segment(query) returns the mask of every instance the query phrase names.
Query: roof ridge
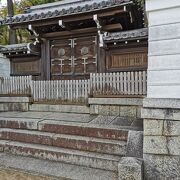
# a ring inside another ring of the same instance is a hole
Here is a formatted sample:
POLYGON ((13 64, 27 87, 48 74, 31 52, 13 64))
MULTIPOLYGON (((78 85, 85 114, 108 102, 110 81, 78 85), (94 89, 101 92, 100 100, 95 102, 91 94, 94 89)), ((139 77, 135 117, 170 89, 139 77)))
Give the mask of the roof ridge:
POLYGON ((134 4, 132 0, 80 0, 82 1, 77 1, 76 4, 72 5, 65 4, 61 6, 56 5, 58 6, 47 7, 43 9, 37 9, 31 12, 31 9, 29 9, 29 13, 19 14, 12 17, 6 17, 5 19, 1 20, 0 21, 0 25, 7 24, 13 24, 25 22, 31 23, 29 22, 33 21, 52 18, 61 17, 69 15, 84 13, 89 12, 96 11, 113 7, 122 6, 130 4, 134 4))
POLYGON ((61 6, 65 5, 74 4, 82 2, 90 1, 94 1, 92 0, 75 0, 77 1, 71 0, 64 0, 60 1, 51 3, 42 4, 40 5, 30 6, 30 8, 29 8, 31 12, 35 10, 35 11, 39 9, 42 9, 40 10, 47 8, 47 7, 50 8, 56 7, 58 4, 58 6, 61 5, 59 6, 63 5, 61 6))

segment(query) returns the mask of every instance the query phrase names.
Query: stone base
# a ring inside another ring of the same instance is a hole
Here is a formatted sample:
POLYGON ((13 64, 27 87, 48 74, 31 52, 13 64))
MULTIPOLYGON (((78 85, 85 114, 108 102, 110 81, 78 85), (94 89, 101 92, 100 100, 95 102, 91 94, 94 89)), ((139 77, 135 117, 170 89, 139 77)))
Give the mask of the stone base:
POLYGON ((14 155, 0 153, 0 179, 3 180, 117 180, 117 172, 110 171, 91 168, 69 164, 58 162, 53 161, 45 160, 29 157, 16 156, 14 155))
POLYGON ((118 165, 118 176, 119 180, 142 180, 143 178, 143 161, 140 159, 135 158, 131 157, 123 157, 120 161, 118 165))
MULTIPOLYGON (((8 169, 0 169, 0 177, 3 177, 4 180, 11 180, 9 179, 18 180, 26 180, 24 179, 33 180, 50 180, 54 179, 53 177, 43 176, 27 172, 19 171, 20 170, 8 169)), ((63 177, 62 180, 65 180, 63 177)))
POLYGON ((29 107, 30 99, 29 97, 0 97, 0 112, 11 111, 29 111, 29 107))
POLYGON ((143 98, 89 98, 90 110, 90 114, 96 114, 112 116, 130 117, 139 118, 141 117, 142 99, 143 98))
POLYGON ((144 107, 142 110, 142 117, 144 120, 144 144, 143 151, 144 155, 145 179, 150 180, 179 179, 180 177, 180 100, 166 99, 145 99, 143 105, 144 103, 144 107))
POLYGON ((41 104, 32 104, 30 107, 30 111, 35 111, 50 112, 55 112, 70 113, 74 113, 89 114, 89 107, 85 106, 75 105, 57 105, 41 104))
POLYGON ((144 160, 144 179, 147 180, 178 180, 180 177, 180 156, 162 155, 146 154, 145 153, 143 158, 144 160))
POLYGON ((28 111, 29 109, 29 103, 0 103, 0 112, 13 111, 28 111))

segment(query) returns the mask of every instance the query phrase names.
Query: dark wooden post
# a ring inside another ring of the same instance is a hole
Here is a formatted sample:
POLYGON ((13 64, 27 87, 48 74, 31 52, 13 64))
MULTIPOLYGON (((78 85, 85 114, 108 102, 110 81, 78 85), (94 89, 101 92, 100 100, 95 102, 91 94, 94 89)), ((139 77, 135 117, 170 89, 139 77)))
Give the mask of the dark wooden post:
MULTIPOLYGON (((11 28, 11 25, 9 28, 9 44, 16 44, 16 31, 11 28)), ((8 17, 12 17, 14 14, 13 1, 11 0, 7 0, 7 7, 8 13, 8 17)))

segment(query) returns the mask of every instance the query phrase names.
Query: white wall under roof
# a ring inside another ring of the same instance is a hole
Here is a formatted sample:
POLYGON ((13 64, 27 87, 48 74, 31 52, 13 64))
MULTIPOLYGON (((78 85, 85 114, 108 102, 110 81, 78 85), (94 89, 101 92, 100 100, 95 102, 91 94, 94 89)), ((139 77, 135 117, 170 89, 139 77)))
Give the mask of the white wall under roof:
POLYGON ((5 58, 1 53, 0 55, 0 77, 5 76, 10 76, 10 64, 9 59, 5 58))
POLYGON ((149 25, 149 42, 148 57, 149 55, 148 62, 148 87, 147 98, 180 98, 180 0, 146 0, 146 9, 148 17, 149 25))

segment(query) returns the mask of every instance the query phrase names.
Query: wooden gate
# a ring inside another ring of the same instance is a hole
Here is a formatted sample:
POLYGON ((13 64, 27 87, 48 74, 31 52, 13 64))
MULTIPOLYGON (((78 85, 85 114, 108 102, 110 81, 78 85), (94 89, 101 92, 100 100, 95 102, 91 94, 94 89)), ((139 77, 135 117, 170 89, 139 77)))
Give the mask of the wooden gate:
POLYGON ((97 72, 97 44, 95 35, 90 37, 85 37, 69 39, 59 40, 55 40, 51 42, 51 79, 59 79, 64 80, 69 79, 85 79, 89 78, 90 73, 93 73, 97 72))

